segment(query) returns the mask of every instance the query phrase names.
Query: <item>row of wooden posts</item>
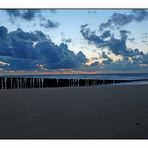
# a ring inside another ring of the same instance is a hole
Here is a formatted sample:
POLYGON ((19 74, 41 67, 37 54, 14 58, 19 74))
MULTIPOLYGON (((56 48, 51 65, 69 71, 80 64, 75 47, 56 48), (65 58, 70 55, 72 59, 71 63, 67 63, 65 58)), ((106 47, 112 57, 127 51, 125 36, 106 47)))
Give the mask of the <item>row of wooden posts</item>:
POLYGON ((126 82, 130 82, 127 80, 105 80, 87 79, 65 79, 47 78, 33 78, 15 77, 0 77, 0 89, 13 89, 30 88, 40 88, 57 87, 73 87, 90 86, 95 86, 99 85, 112 84, 126 82))

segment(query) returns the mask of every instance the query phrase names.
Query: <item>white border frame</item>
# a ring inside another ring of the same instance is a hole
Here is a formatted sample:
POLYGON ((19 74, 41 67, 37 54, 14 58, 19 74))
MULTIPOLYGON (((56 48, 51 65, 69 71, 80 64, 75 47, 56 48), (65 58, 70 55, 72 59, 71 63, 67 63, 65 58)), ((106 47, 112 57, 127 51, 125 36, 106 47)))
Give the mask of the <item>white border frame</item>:
MULTIPOLYGON (((147 0, 2 0, 0 4, 0 8, 2 9, 9 8, 102 8, 112 8, 110 9, 119 8, 148 8, 148 4, 147 0)), ((30 147, 41 148, 39 147, 48 148, 74 148, 78 147, 83 148, 99 148, 97 147, 106 148, 111 147, 115 148, 119 148, 132 147, 137 148, 141 147, 143 148, 147 148, 148 144, 147 140, 119 140, 26 140, 0 140, 0 147, 3 148, 11 148, 9 147, 22 148, 30 147)))
POLYGON ((0 4, 0 7, 3 8, 148 8, 148 4, 147 0, 2 0, 0 4))

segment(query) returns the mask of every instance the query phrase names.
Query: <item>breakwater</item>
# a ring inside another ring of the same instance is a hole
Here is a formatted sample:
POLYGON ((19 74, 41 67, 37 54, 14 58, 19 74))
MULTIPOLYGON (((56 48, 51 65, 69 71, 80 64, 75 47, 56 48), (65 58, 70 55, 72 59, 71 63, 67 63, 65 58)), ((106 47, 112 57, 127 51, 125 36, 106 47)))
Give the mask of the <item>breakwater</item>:
POLYGON ((125 82, 142 81, 140 80, 105 80, 87 79, 68 79, 44 78, 37 78, 13 77, 0 77, 0 89, 14 89, 31 88, 40 88, 57 87, 73 87, 90 86, 94 86, 110 84, 124 83, 125 82))

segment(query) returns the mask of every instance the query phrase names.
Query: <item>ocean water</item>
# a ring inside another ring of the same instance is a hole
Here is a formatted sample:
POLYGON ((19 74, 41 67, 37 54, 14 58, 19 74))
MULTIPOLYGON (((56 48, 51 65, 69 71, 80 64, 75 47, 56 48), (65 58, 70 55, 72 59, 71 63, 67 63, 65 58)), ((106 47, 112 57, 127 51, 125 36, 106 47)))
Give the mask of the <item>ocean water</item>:
MULTIPOLYGON (((141 80, 139 81, 129 82, 125 83, 121 83, 118 85, 139 85, 148 84, 148 73, 121 73, 123 74, 120 73, 116 74, 59 74, 51 75, 53 74, 43 75, 16 75, 11 77, 24 77, 41 78, 50 78, 67 79, 91 79, 108 80, 141 80)), ((117 85, 119 84, 114 84, 117 85)))
MULTIPOLYGON (((67 79, 98 79, 103 80, 101 79, 105 80, 103 79, 114 80, 135 80, 144 79, 148 79, 148 73, 126 73, 122 74, 118 73, 120 74, 56 74, 52 75, 54 74, 42 75, 14 75, 10 77, 27 77, 42 78, 52 78, 67 79)), ((5 77, 9 77, 11 76, 7 76, 5 77)))

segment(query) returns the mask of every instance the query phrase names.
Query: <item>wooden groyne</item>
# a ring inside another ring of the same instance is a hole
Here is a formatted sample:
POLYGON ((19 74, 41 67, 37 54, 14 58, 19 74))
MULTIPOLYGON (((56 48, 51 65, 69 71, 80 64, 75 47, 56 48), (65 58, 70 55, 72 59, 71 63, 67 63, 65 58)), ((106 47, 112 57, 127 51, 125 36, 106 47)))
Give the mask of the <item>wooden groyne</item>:
POLYGON ((0 77, 0 89, 15 89, 32 88, 40 88, 57 87, 73 87, 90 86, 94 86, 110 84, 122 83, 127 82, 140 81, 142 80, 106 80, 88 79, 65 79, 47 78, 34 78, 16 77, 0 77))

